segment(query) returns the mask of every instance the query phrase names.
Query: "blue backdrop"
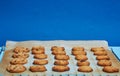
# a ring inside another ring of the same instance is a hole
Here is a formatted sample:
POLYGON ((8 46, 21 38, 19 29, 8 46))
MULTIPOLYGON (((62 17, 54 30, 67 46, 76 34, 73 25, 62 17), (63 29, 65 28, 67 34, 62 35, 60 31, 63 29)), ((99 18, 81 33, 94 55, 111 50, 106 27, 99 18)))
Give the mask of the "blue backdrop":
POLYGON ((17 41, 26 40, 72 40, 107 40, 109 43, 109 45, 119 46, 120 44, 120 34, 119 36, 120 30, 120 0, 0 0, 0 46, 5 44, 6 39, 7 40, 13 40, 17 41))

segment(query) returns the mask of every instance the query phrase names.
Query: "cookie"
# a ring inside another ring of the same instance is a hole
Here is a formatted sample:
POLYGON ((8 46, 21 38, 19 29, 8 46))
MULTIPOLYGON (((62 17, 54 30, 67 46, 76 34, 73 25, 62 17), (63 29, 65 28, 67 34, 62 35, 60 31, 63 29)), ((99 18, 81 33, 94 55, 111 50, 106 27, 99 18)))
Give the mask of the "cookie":
POLYGON ((30 66, 30 69, 28 69, 32 72, 43 72, 47 71, 46 67, 43 65, 33 65, 35 66, 30 66))
POLYGON ((45 50, 44 46, 34 46, 33 45, 32 50, 37 50, 37 51, 41 50, 45 51, 45 50))
POLYGON ((106 55, 104 56, 98 56, 97 55, 96 60, 110 60, 110 57, 106 55))
POLYGON ((29 54, 21 52, 19 53, 15 53, 11 56, 14 58, 28 58, 29 56, 29 54))
POLYGON ((52 46, 51 49, 51 51, 64 51, 66 49, 64 47, 56 46, 52 46))
POLYGON ((72 51, 84 51, 84 47, 75 46, 77 47, 74 47, 73 46, 72 51))
POLYGON ((92 50, 91 51, 95 52, 98 51, 105 51, 104 47, 94 47, 90 49, 92 50))
POLYGON ((43 50, 32 50, 32 54, 45 54, 45 51, 43 50))
POLYGON ((80 66, 78 69, 79 72, 92 72, 94 70, 89 66, 80 66))
POLYGON ((68 65, 70 63, 66 60, 56 60, 54 63, 54 65, 68 65))
POLYGON ((72 51, 72 55, 85 55, 88 54, 84 51, 72 51))
POLYGON ((62 72, 69 71, 71 69, 67 66, 55 65, 57 66, 52 67, 52 70, 58 72, 62 72))
POLYGON ((52 54, 57 55, 65 55, 67 53, 64 51, 52 51, 52 54))
POLYGON ((78 61, 77 64, 77 66, 89 66, 90 64, 90 62, 88 61, 78 61))
POLYGON ((94 55, 107 55, 107 52, 105 51, 98 51, 94 52, 94 55))
POLYGON ((58 60, 69 60, 69 56, 67 55, 55 55, 55 57, 54 58, 58 60))
POLYGON ((102 69, 104 72, 111 73, 119 72, 119 69, 116 67, 110 66, 106 66, 102 69))
POLYGON ((99 60, 97 63, 97 65, 102 66, 111 66, 112 65, 111 61, 107 60, 99 60))
POLYGON ((39 59, 46 59, 47 57, 47 55, 45 54, 36 54, 35 53, 34 58, 39 59))
POLYGON ((6 69, 8 72, 13 73, 20 73, 25 71, 26 69, 26 67, 22 65, 8 65, 6 69))
POLYGON ((22 47, 15 47, 13 51, 13 52, 18 53, 23 52, 28 53, 30 50, 28 48, 22 47))
POLYGON ((27 59, 23 58, 13 58, 10 62, 10 64, 16 65, 17 64, 26 64, 27 63, 27 59))
POLYGON ((85 55, 76 55, 75 58, 77 60, 84 61, 88 60, 87 56, 85 55))
POLYGON ((48 64, 48 60, 41 60, 38 59, 34 60, 33 64, 39 65, 43 65, 48 64))

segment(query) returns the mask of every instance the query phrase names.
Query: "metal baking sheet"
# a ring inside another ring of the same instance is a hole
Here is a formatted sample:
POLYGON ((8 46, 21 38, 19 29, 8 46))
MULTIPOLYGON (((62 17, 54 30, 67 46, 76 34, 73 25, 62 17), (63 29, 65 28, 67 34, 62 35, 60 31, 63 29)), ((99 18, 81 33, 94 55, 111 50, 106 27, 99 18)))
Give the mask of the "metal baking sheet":
MULTIPOLYGON (((115 75, 119 76, 120 74, 120 72, 116 73, 106 73, 102 71, 102 67, 101 67, 96 64, 97 63, 97 59, 96 61, 94 54, 93 56, 93 52, 90 51, 91 47, 105 47, 103 48, 108 49, 108 45, 107 41, 101 40, 103 41, 99 40, 81 41, 68 41, 60 40, 56 40, 54 41, 21 41, 23 42, 7 41, 6 44, 6 49, 2 62, 0 64, 0 68, 3 68, 1 69, 0 70, 0 74, 3 74, 3 76, 41 76, 43 75, 48 76, 52 75, 50 76, 61 76, 59 75, 66 76, 70 75, 75 76, 77 75, 78 76, 84 75, 82 76, 97 76, 104 75, 102 76, 107 75, 115 75), (30 57, 28 59, 28 63, 24 65, 28 68, 27 69, 25 72, 21 73, 10 73, 6 71, 7 64, 8 66, 10 61, 10 60, 13 53, 13 48, 17 47, 15 46, 19 46, 28 47, 30 50, 33 46, 37 46, 40 45, 44 46, 46 50, 45 49, 45 53, 49 56, 48 57, 47 59, 49 63, 46 65, 45 65, 47 69, 47 71, 45 72, 33 72, 29 71, 29 67, 34 64, 32 64, 32 63, 34 59, 32 54, 31 53, 30 51, 29 55, 30 53, 30 57), (50 50, 52 46, 61 46, 65 47, 66 54, 70 56, 69 64, 70 70, 65 72, 56 72, 52 71, 52 67, 54 66, 54 55, 51 54, 51 50, 50 50), (88 61, 90 62, 90 66, 93 68, 93 72, 88 73, 82 72, 78 72, 77 70, 78 68, 76 64, 77 62, 74 57, 75 56, 71 55, 71 51, 72 47, 74 47, 75 46, 80 46, 84 47, 86 52, 87 52, 88 61)), ((114 66, 120 66, 120 64, 116 57, 114 55, 111 51, 107 50, 108 54, 108 55, 110 58, 113 65, 114 66)), ((119 69, 120 71, 120 68, 119 69)))

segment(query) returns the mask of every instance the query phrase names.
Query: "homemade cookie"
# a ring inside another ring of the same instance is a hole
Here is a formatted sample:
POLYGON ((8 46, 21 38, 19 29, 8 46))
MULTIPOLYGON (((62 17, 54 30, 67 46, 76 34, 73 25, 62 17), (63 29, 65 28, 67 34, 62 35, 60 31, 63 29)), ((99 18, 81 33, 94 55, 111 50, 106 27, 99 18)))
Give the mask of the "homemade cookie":
POLYGON ((98 56, 97 55, 96 60, 110 60, 110 57, 106 55, 104 56, 98 56))
POLYGON ((88 60, 87 56, 85 55, 76 55, 75 58, 77 60, 84 61, 88 60))
POLYGON ((47 71, 46 67, 43 65, 33 65, 35 66, 30 66, 30 69, 28 69, 32 72, 43 72, 47 71))
POLYGON ((28 48, 22 47, 15 47, 13 51, 13 52, 18 53, 23 52, 28 53, 30 50, 28 48))
POLYGON ((111 61, 107 60, 99 60, 97 63, 97 65, 102 66, 111 66, 112 65, 111 61))
POLYGON ((61 72, 68 71, 71 69, 67 66, 55 65, 57 66, 52 67, 52 70, 57 72, 61 72))
POLYGON ((69 60, 69 56, 67 55, 55 55, 55 57, 54 58, 58 60, 69 60))
POLYGON ((51 51, 64 51, 66 49, 64 47, 56 46, 52 46, 51 49, 51 51))
POLYGON ((66 60, 56 60, 54 63, 54 65, 68 65, 70 63, 66 60))
POLYGON ((13 73, 20 73, 25 71, 26 69, 26 67, 22 65, 8 65, 6 69, 8 72, 13 73))
POLYGON ((80 66, 78 69, 79 72, 92 72, 94 70, 89 66, 80 66))
POLYGON ((98 51, 94 52, 94 55, 107 55, 107 52, 105 51, 98 51))
POLYGON ((117 67, 109 66, 105 66, 103 69, 104 72, 110 73, 119 72, 119 69, 117 67))
POLYGON ((45 50, 44 46, 34 46, 33 45, 32 50, 37 50, 37 51, 41 50, 45 51, 45 50))
POLYGON ((29 56, 29 54, 21 52, 19 53, 15 53, 11 56, 14 58, 28 58, 29 56))
POLYGON ((64 51, 52 51, 52 54, 57 55, 65 55, 67 53, 64 51))
POLYGON ((88 61, 78 61, 77 64, 79 66, 89 66, 90 64, 90 62, 88 61))
POLYGON ((34 60, 33 64, 39 65, 43 65, 48 64, 48 60, 42 60, 36 59, 38 60, 34 60))
POLYGON ((36 54, 35 53, 34 58, 39 59, 46 59, 47 57, 47 55, 45 54, 36 54))
POLYGON ((92 50, 91 51, 95 52, 98 51, 105 51, 104 47, 94 47, 90 49, 92 50))
POLYGON ((10 64, 16 65, 17 64, 26 64, 27 63, 27 59, 23 58, 13 58, 10 62, 10 64))
POLYGON ((84 51, 84 47, 75 46, 77 47, 74 47, 73 46, 72 51, 84 51))
POLYGON ((72 55, 85 55, 88 54, 84 51, 72 51, 72 55))

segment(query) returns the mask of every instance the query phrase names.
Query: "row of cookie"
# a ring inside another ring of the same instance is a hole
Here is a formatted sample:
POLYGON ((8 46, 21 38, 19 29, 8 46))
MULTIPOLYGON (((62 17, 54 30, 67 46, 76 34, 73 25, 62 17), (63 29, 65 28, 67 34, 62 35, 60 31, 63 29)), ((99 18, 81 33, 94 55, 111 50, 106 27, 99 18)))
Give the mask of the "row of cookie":
POLYGON ((24 65, 25 64, 29 61, 27 59, 29 56, 29 54, 28 54, 30 50, 28 48, 22 47, 16 47, 16 49, 15 47, 13 51, 12 60, 10 61, 10 65, 8 65, 6 69, 7 69, 8 72, 16 73, 23 72, 27 69, 26 68, 24 65))
POLYGON ((98 60, 97 63, 97 65, 102 66, 104 68, 102 69, 105 73, 106 72, 110 73, 119 72, 119 69, 113 66, 112 65, 112 61, 111 63, 110 58, 107 54, 107 50, 106 52, 105 48, 101 47, 93 47, 95 48, 91 48, 91 50, 94 54, 96 56, 96 60, 98 60))
POLYGON ((35 59, 33 62, 34 65, 30 66, 30 71, 33 72, 43 72, 47 71, 47 67, 46 69, 45 65, 48 64, 48 60, 46 60, 48 56, 47 55, 46 53, 45 55, 45 48, 42 46, 35 46, 33 47, 32 48, 32 54, 34 55, 34 59, 35 59))
POLYGON ((78 47, 73 47, 71 52, 72 54, 73 55, 74 55, 76 60, 77 60, 78 71, 81 72, 92 72, 94 70, 89 66, 90 64, 89 60, 88 62, 87 54, 84 48, 82 47, 76 46, 78 47))
POLYGON ((53 65, 52 70, 58 72, 63 72, 71 70, 70 69, 68 65, 69 63, 68 59, 69 60, 70 59, 68 55, 66 55, 66 52, 64 47, 56 46, 52 46, 54 47, 51 47, 52 54, 54 55, 55 62, 54 60, 54 67, 53 65))

